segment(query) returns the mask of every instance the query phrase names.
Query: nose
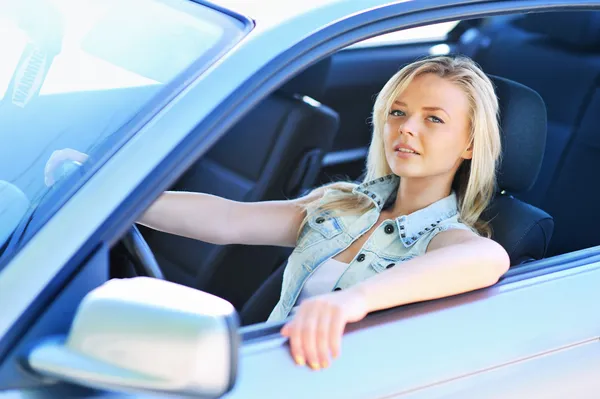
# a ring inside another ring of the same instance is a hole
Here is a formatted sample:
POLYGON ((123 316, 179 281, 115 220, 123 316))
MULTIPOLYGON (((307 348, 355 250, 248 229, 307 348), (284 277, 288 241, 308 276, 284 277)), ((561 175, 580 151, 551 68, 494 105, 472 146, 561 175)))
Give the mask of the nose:
POLYGON ((402 134, 408 134, 412 136, 414 136, 418 131, 419 125, 416 117, 415 116, 411 116, 405 118, 398 128, 398 132, 402 134))

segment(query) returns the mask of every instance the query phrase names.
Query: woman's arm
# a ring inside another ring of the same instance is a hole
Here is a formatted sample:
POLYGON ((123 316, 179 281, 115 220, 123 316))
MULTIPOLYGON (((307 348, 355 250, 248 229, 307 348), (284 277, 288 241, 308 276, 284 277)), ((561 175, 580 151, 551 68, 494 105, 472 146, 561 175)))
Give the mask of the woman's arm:
POLYGON ((449 296, 493 285, 509 269, 509 257, 503 247, 491 240, 479 237, 473 233, 465 230, 448 230, 435 236, 430 243, 426 254, 402 263, 402 266, 387 270, 348 289, 317 296, 303 301, 293 320, 284 326, 281 333, 290 338, 290 349, 297 364, 303 365, 307 363, 315 370, 328 367, 331 356, 337 357, 340 352, 342 336, 346 323, 361 320, 370 312, 416 302, 449 296))
POLYGON ((354 293, 363 297, 368 312, 384 309, 410 303, 450 296, 494 285, 507 270, 511 264, 508 255, 502 246, 492 240, 478 236, 469 231, 455 229, 439 233, 432 239, 426 253, 402 264, 402 267, 393 268, 379 275, 373 277, 349 289, 354 293))
MULTIPOLYGON (((138 223, 157 230, 216 244, 237 244, 286 246, 295 247, 298 230, 305 215, 305 205, 320 198, 325 193, 325 187, 319 187, 306 196, 294 200, 259 202, 250 203, 233 201, 209 194, 186 192, 164 192, 143 214, 138 223)), ((89 155, 70 148, 65 148, 53 152, 45 166, 45 184, 51 186, 55 183, 54 172, 64 161, 87 162, 89 155)))
POLYGON ((305 215, 304 204, 317 199, 323 194, 324 188, 319 188, 302 198, 285 201, 270 201, 249 203, 234 201, 208 194, 184 192, 164 192, 142 216, 138 223, 154 229, 169 233, 216 244, 241 244, 256 245, 295 246, 298 230, 305 215))

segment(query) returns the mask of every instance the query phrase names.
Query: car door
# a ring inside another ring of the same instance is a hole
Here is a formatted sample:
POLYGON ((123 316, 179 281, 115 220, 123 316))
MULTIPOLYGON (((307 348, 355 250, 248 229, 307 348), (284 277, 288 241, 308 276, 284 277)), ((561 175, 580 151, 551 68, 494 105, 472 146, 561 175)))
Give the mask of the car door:
MULTIPOLYGON (((333 2, 321 7, 322 14, 290 17, 287 24, 277 30, 274 23, 248 37, 246 43, 222 58, 219 65, 197 79, 167 107, 157 114, 92 175, 86 183, 41 227, 0 272, 0 389, 15 397, 80 397, 111 394, 100 390, 90 391, 40 377, 27 369, 26 354, 41 338, 54 334, 66 334, 77 304, 90 289, 106 281, 109 247, 128 229, 139 214, 249 108, 291 75, 331 52, 368 37, 420 23, 536 8, 552 8, 545 2, 532 1, 476 2, 365 2, 359 6, 355 3, 333 2), (246 69, 234 75, 243 61, 246 69), (212 94, 211 101, 205 100, 208 92, 212 94)), ((563 342, 547 341, 532 352, 567 347, 568 343, 587 342, 595 324, 577 324, 574 309, 592 312, 594 289, 597 266, 588 254, 554 261, 562 268, 580 267, 562 273, 538 276, 539 280, 524 279, 519 288, 510 284, 451 299, 378 313, 351 327, 345 340, 342 357, 328 371, 318 374, 294 366, 284 340, 278 333, 281 324, 251 326, 240 331, 243 341, 239 357, 239 377, 230 397, 304 397, 308 396, 371 397, 406 394, 408 376, 417 376, 421 389, 452 376, 448 369, 457 363, 437 361, 447 359, 462 362, 467 373, 494 342, 486 333, 507 334, 502 328, 510 324, 512 311, 519 311, 518 321, 541 322, 540 327, 519 339, 515 329, 495 352, 502 356, 503 349, 537 341, 551 325, 553 304, 562 306, 558 321, 572 333, 563 342), (485 314, 490 325, 463 336, 445 333, 453 326, 479 325, 485 314), (525 287, 552 280, 560 281, 549 290, 525 291, 525 287), (397 344, 411 339, 422 341, 411 351, 397 344), (471 347, 470 357, 447 348, 455 343, 457 348, 471 347), (491 303, 501 317, 481 310, 491 303), (427 374, 430 363, 438 366, 438 374, 427 374), (548 302, 552 298, 574 298, 571 302, 548 302), (579 274, 580 286, 566 284, 579 274), (412 374, 405 372, 415 365, 415 359, 421 362, 412 374), (530 306, 524 306, 530 296, 536 298, 530 306)), ((545 264, 546 271, 558 265, 545 264)), ((555 2, 554 6, 572 2, 555 2)))

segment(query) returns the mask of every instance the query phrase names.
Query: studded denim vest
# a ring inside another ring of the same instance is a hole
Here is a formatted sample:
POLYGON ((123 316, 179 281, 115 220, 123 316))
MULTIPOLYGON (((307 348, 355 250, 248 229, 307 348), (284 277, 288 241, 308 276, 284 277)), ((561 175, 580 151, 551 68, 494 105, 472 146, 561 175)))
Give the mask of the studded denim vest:
MULTIPOLYGON (((322 211, 316 206, 309 214, 308 220, 300 234, 295 248, 289 259, 284 273, 281 297, 267 321, 279 321, 288 317, 306 281, 319 266, 347 248, 376 223, 383 208, 394 200, 400 178, 393 174, 355 186, 353 190, 354 194, 367 196, 376 206, 362 215, 347 215, 337 216, 327 211, 322 211)), ((384 221, 376 228, 334 286, 334 290, 344 289, 367 279, 392 267, 402 267, 402 263, 417 256, 424 254, 431 239, 440 232, 450 229, 462 229, 473 230, 458 220, 457 198, 454 192, 449 196, 413 213, 384 221)), ((327 193, 321 201, 327 201, 327 193)))

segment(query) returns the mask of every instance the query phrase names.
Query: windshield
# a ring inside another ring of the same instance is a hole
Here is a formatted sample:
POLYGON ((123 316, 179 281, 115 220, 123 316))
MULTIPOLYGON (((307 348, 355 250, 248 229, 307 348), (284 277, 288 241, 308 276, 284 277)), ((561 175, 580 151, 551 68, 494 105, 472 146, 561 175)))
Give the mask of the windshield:
MULTIPOLYGON (((232 17, 187 0, 20 0, 0 3, 0 132, 3 144, 0 148, 0 246, 7 246, 15 229, 34 214, 36 219, 48 218, 51 207, 40 207, 61 190, 60 180, 79 167, 83 170, 94 161, 105 157, 133 133, 136 119, 142 118, 175 93, 189 73, 203 70, 242 36, 246 30, 244 23, 232 17)), ((70 186, 81 182, 71 176, 70 186)))

